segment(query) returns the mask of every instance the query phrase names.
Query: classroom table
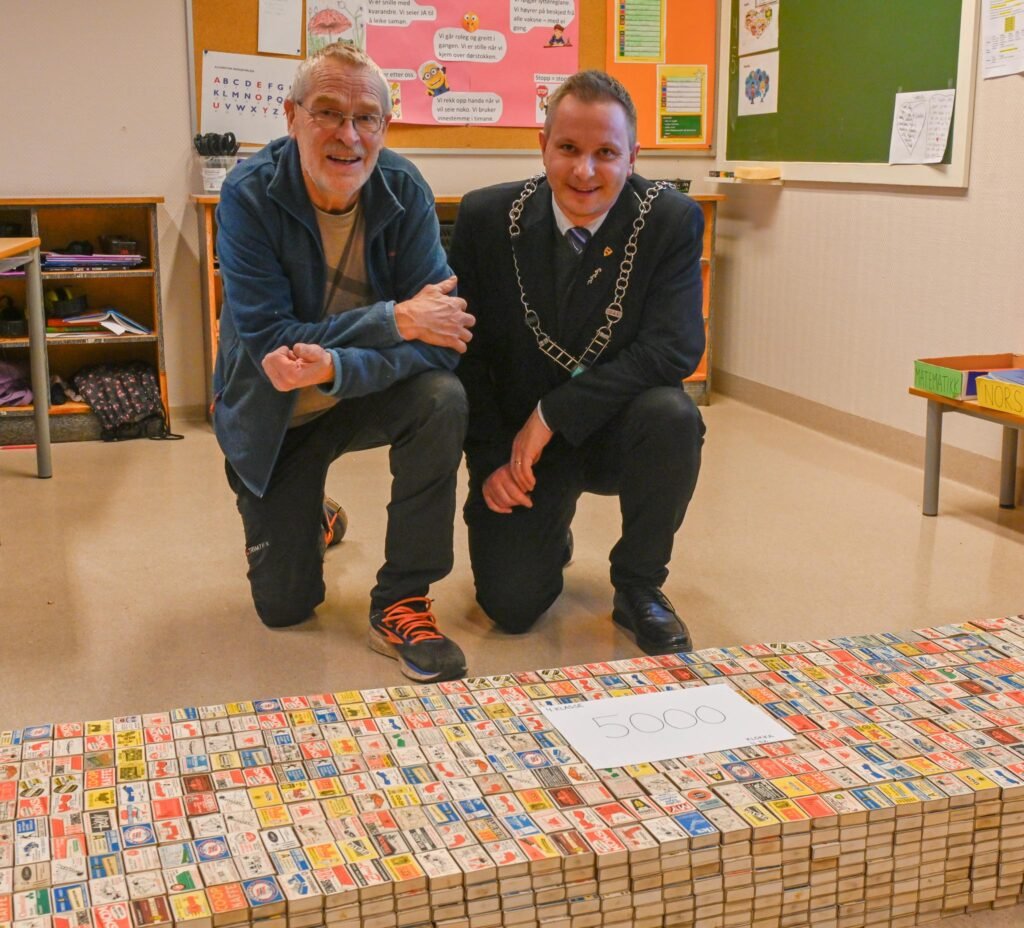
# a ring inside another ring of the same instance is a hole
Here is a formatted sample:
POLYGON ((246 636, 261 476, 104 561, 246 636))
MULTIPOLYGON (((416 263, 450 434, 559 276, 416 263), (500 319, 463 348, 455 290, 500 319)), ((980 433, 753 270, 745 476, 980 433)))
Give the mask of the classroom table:
POLYGON ((21 237, 17 238, 0 238, 0 260, 27 255, 27 259, 22 265, 26 275, 26 312, 27 318, 36 439, 37 475, 40 479, 52 477, 49 423, 49 378, 42 290, 41 266, 39 248, 41 243, 39 237, 21 237))
POLYGON ((1003 425, 1001 464, 1000 495, 1000 507, 1011 509, 1015 507, 1018 430, 1024 429, 1024 417, 1001 411, 980 406, 976 401, 956 400, 910 387, 909 394, 927 399, 926 447, 923 504, 923 515, 934 517, 937 513, 941 459, 942 415, 952 411, 1003 425))

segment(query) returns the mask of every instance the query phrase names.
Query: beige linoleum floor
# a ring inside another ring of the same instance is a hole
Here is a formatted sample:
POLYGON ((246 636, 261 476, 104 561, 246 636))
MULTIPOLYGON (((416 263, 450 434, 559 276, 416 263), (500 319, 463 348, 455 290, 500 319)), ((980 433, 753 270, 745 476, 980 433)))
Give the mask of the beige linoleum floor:
MULTIPOLYGON (((327 489, 346 506, 352 523, 346 541, 327 556, 328 596, 316 619, 294 630, 272 631, 261 626, 249 602, 241 529, 215 440, 206 424, 177 422, 184 442, 71 443, 53 446, 54 479, 37 480, 33 451, 0 450, 0 730, 46 721, 78 720, 251 698, 401 683, 396 664, 367 650, 365 642, 367 595, 382 554, 388 474, 384 452, 363 452, 336 462, 327 489)), ((709 428, 700 482, 676 547, 666 591, 690 626, 697 647, 874 632, 1024 612, 1024 510, 1000 511, 996 496, 943 480, 938 518, 920 516, 921 471, 717 396, 704 413, 709 428)), ((564 594, 531 635, 513 639, 494 631, 475 605, 461 517, 456 525, 456 570, 432 591, 444 629, 463 645, 473 675, 624 657, 637 653, 631 640, 610 622, 607 552, 617 537, 617 507, 612 498, 584 497, 574 526, 576 547, 564 594)), ((1024 923, 1024 907, 942 921, 949 928, 1017 928, 1024 923)))

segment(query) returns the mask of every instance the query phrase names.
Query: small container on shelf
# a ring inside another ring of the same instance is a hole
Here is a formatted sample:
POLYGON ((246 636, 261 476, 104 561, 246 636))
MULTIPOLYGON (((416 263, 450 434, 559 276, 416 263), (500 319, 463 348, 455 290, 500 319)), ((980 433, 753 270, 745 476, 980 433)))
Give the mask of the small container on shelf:
POLYGON ((24 314, 9 295, 0 294, 0 337, 7 338, 23 338, 27 336, 27 321, 24 314))
POLYGON ((105 234, 100 236, 100 243, 104 254, 119 255, 140 255, 139 242, 129 236, 121 234, 105 234))

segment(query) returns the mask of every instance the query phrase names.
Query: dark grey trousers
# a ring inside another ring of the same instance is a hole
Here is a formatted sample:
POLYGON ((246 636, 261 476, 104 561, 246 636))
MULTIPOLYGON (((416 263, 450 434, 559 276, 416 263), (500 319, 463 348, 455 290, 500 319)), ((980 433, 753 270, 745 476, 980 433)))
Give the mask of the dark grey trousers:
POLYGON ((235 493, 244 528, 249 580, 256 610, 264 624, 274 627, 292 625, 307 619, 324 598, 322 508, 326 476, 331 462, 348 452, 389 445, 392 496, 387 506, 385 560, 370 595, 372 608, 383 608, 405 597, 426 595, 430 584, 446 576, 452 568, 456 480, 468 410, 462 386, 453 373, 432 370, 406 380, 376 394, 345 400, 316 419, 287 432, 267 493, 260 499, 249 491, 227 463, 227 480, 235 493))
POLYGON ((585 492, 619 496, 622 519, 622 535, 610 553, 612 583, 616 588, 635 585, 660 587, 667 577, 675 533, 680 528, 698 477, 705 426, 694 402, 678 387, 656 387, 642 393, 602 429, 576 449, 556 438, 549 444, 534 471, 537 481, 530 508, 516 507, 510 515, 490 511, 482 497, 482 485, 487 476, 468 453, 471 491, 464 510, 478 602, 496 624, 510 632, 525 632, 557 598, 562 589, 567 534, 580 496, 585 492))

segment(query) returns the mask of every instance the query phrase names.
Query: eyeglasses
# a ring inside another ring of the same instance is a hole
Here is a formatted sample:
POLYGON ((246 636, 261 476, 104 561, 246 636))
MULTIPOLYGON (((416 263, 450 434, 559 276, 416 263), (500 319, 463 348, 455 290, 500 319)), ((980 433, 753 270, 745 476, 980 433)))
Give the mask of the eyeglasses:
POLYGON ((340 129, 346 121, 350 119, 358 135, 371 136, 377 134, 384 124, 385 116, 379 113, 359 113, 349 115, 332 109, 311 109, 304 106, 300 101, 295 104, 305 110, 318 127, 325 130, 336 131, 340 129))

